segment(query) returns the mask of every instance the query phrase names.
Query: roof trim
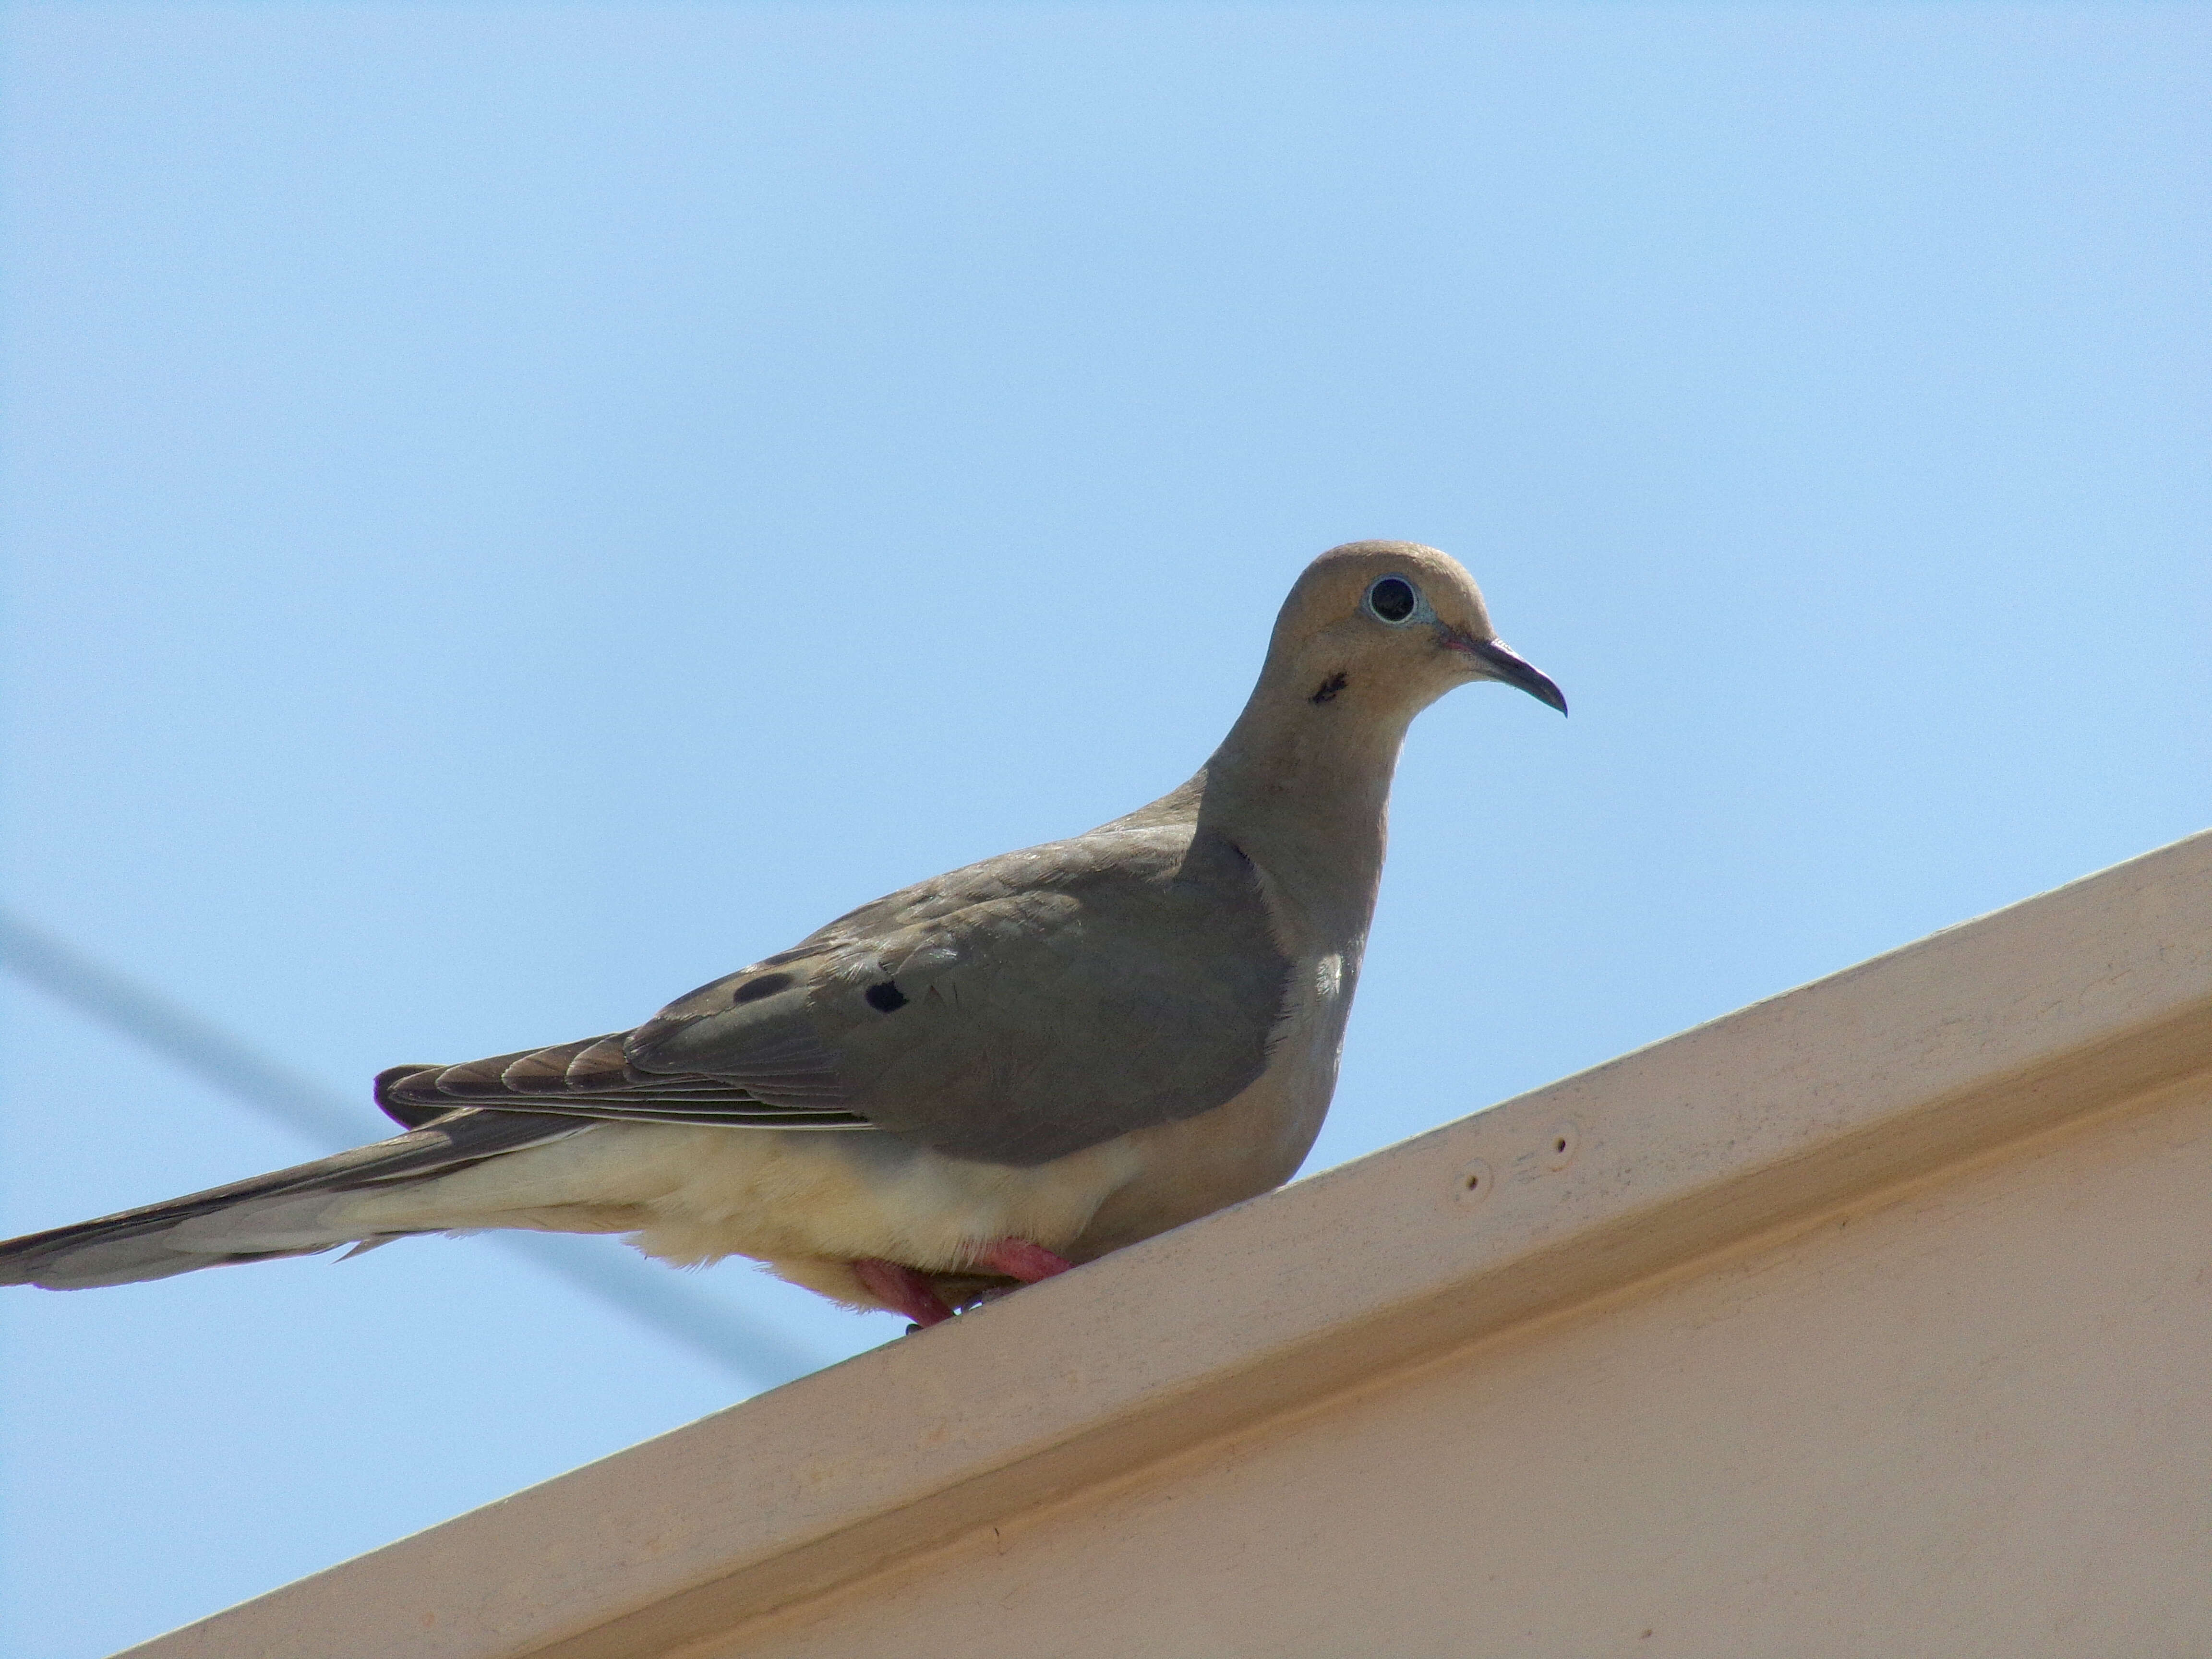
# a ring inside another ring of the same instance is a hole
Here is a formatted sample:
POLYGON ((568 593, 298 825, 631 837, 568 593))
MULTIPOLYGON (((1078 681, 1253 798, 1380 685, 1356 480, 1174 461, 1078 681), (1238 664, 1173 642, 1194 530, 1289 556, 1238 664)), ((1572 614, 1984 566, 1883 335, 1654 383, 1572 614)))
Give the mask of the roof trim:
POLYGON ((878 1350, 132 1650, 147 1659, 380 1659, 401 1651, 430 1659, 639 1659, 867 1574, 906 1554, 1451 1348, 2212 1066, 2212 831, 1964 925, 1127 1250, 945 1326, 878 1350))

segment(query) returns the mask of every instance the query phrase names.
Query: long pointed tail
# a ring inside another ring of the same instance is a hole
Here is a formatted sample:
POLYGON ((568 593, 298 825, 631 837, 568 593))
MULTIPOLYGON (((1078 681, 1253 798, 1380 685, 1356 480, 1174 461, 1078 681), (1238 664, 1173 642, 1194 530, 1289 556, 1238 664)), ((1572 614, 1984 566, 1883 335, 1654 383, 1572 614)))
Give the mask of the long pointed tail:
POLYGON ((207 1267, 318 1253, 348 1243, 372 1244, 401 1234, 348 1231, 342 1218, 343 1196, 368 1188, 429 1179, 502 1154, 583 1132, 592 1126, 572 1116, 464 1109, 392 1139, 229 1185, 79 1224, 0 1243, 0 1284, 31 1284, 51 1289, 81 1289, 155 1279, 207 1267))

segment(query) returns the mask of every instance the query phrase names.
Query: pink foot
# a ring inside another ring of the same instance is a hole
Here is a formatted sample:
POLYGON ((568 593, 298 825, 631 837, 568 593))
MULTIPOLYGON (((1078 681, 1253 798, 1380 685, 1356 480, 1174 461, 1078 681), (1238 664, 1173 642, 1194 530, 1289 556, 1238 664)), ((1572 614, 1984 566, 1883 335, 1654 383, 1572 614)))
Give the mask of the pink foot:
POLYGON ((974 1266, 1013 1278, 1025 1284, 1036 1283, 1068 1271, 1073 1264, 1059 1255, 1032 1243, 1017 1238, 1006 1238, 993 1242, 974 1257, 974 1266))
POLYGON ((918 1270, 884 1260, 872 1258, 858 1260, 852 1264, 861 1283, 873 1297, 896 1312, 903 1314, 916 1325, 926 1328, 952 1318, 952 1311, 939 1295, 931 1279, 918 1270))

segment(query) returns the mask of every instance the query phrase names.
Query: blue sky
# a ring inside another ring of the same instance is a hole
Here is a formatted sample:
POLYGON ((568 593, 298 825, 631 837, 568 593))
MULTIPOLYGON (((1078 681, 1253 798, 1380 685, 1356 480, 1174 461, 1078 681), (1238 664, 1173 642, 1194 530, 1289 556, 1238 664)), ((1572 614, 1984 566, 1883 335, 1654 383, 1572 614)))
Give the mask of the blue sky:
MULTIPOLYGON (((2212 813, 2208 283, 2212 15, 2198 6, 1403 6, 15 4, 5 15, 0 250, 7 903, 359 1103, 375 1070, 611 1030, 895 885, 1115 816, 1186 776, 1237 712, 1283 591, 1312 553, 1363 535, 1432 541, 1477 572, 1504 635, 1567 690, 1571 721, 1495 687, 1458 693, 1417 725, 1400 772, 1391 859, 1322 1168, 2205 826, 2212 813)), ((483 1242, 412 1241, 346 1264, 289 1262, 102 1292, 0 1296, 0 1655, 59 1659, 103 1653, 730 1403, 750 1386, 483 1242)), ((8 985, 0 1233, 52 1225, 295 1161, 319 1151, 40 994, 8 985)), ((823 1363, 892 1336, 730 1263, 688 1282, 823 1363)))

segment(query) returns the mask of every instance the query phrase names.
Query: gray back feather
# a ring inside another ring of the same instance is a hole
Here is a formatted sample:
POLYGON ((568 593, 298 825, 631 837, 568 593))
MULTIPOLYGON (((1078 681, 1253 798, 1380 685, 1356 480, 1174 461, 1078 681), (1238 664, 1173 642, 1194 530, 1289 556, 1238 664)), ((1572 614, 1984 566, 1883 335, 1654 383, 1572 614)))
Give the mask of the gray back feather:
POLYGON ((1144 1127, 1193 1116, 1224 1103, 1261 1074, 1291 966, 1274 939, 1255 872, 1232 843, 1185 822, 1103 831, 1002 856, 902 891, 839 919, 792 950, 691 994, 629 1036, 624 1054, 635 1072, 722 1079, 766 1101, 842 1109, 953 1157, 1030 1166, 1144 1127))

